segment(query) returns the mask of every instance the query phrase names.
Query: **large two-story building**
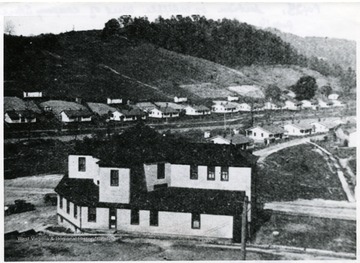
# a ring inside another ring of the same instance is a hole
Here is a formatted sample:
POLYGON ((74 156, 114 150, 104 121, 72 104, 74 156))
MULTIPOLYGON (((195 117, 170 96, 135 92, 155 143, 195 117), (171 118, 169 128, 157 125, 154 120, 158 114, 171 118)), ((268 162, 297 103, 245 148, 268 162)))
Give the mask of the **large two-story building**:
POLYGON ((57 212, 59 224, 70 228, 75 231, 86 231, 90 229, 103 230, 109 229, 119 232, 125 232, 161 235, 168 235, 232 239, 236 242, 240 242, 242 206, 245 196, 250 200, 250 210, 248 220, 252 219, 253 211, 251 204, 254 200, 253 171, 257 158, 233 145, 199 144, 192 144, 162 136, 150 128, 140 124, 102 145, 89 153, 82 149, 69 156, 68 171, 55 190, 58 195, 58 205, 57 212))

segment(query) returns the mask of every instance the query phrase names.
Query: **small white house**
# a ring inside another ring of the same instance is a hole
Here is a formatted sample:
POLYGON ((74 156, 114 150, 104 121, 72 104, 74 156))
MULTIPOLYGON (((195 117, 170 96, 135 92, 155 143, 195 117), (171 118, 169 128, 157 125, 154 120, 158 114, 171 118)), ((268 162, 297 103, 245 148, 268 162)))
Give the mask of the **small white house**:
POLYGON ((193 106, 187 105, 189 106, 185 107, 185 114, 187 115, 196 116, 207 115, 211 114, 211 113, 210 109, 205 106, 201 105, 197 106, 198 105, 191 105, 193 106))
POLYGON ((287 135, 294 136, 304 136, 312 134, 313 130, 313 126, 312 125, 308 123, 299 122, 297 123, 293 123, 285 124, 284 127, 285 132, 286 130, 287 135))
POLYGON ((149 117, 154 118, 174 118, 179 117, 179 112, 174 109, 173 109, 169 107, 159 107, 151 110, 149 114, 149 117))
POLYGON ((339 96, 338 94, 334 93, 332 95, 331 93, 328 97, 328 99, 333 100, 337 100, 339 96))
POLYGON ((334 107, 344 107, 345 106, 341 101, 337 100, 332 100, 333 106, 334 107))
POLYGON ((316 110, 318 106, 318 105, 317 101, 303 100, 301 102, 301 108, 306 109, 311 109, 316 110))
POLYGON ((185 97, 179 97, 175 96, 174 98, 174 102, 176 103, 180 103, 187 102, 187 98, 185 97))
POLYGON ((107 104, 122 104, 122 101, 124 100, 120 99, 117 99, 107 98, 107 104))
POLYGON ((267 144, 276 140, 282 139, 284 136, 285 130, 277 126, 274 126, 266 125, 261 127, 259 126, 253 127, 249 129, 246 130, 246 136, 252 139, 256 142, 263 142, 267 144))
POLYGON ((235 96, 228 96, 227 99, 229 101, 238 101, 239 99, 239 97, 235 96))
POLYGON ((210 139, 214 144, 231 144, 239 146, 240 148, 244 150, 250 148, 252 145, 253 147, 253 140, 249 138, 244 135, 240 134, 235 134, 231 135, 229 134, 224 137, 219 135, 214 137, 210 139))
POLYGON ((18 111, 12 110, 14 111, 7 111, 4 118, 5 122, 10 124, 21 123, 35 123, 36 121, 36 117, 35 113, 29 110, 22 111, 18 111))
POLYGON ((43 97, 43 93, 40 91, 35 91, 27 92, 29 91, 24 91, 23 94, 23 98, 39 98, 43 97))
POLYGON ((238 107, 239 111, 251 112, 249 111, 251 111, 251 105, 247 103, 240 103, 238 107))
POLYGON ((316 133, 325 133, 329 132, 329 131, 334 129, 340 125, 339 123, 331 121, 321 121, 319 122, 312 122, 311 124, 313 127, 313 131, 316 133))
POLYGON ((217 113, 227 113, 238 112, 239 110, 239 109, 236 104, 232 103, 219 103, 221 104, 216 104, 212 106, 212 112, 217 113))
POLYGON ((333 102, 331 101, 327 101, 320 99, 318 99, 318 103, 320 108, 329 108, 333 106, 333 102))
POLYGON ((285 103, 285 107, 284 105, 283 109, 290 110, 300 110, 301 106, 301 102, 300 102, 293 100, 286 100, 285 103))
POLYGON ((264 109, 267 110, 281 110, 283 106, 283 103, 277 102, 267 101, 269 102, 265 102, 265 104, 264 109))
POLYGON ((124 113, 123 115, 120 111, 116 110, 112 112, 109 119, 113 121, 122 121, 124 117, 124 113))
POLYGON ((87 110, 82 110, 64 110, 60 113, 61 121, 66 123, 75 122, 90 122, 92 114, 87 110))

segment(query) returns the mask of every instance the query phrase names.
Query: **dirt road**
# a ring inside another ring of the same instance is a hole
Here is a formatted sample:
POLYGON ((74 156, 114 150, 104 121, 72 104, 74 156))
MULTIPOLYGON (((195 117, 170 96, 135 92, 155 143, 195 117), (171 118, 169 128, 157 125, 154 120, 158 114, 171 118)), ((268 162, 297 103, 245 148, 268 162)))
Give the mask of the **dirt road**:
POLYGON ((356 220, 356 204, 343 201, 317 200, 296 200, 298 201, 280 202, 273 202, 265 204, 264 209, 269 209, 274 211, 287 213, 297 215, 304 215, 318 217, 338 219, 349 220, 356 220))
POLYGON ((253 152, 253 154, 260 157, 258 161, 260 163, 262 163, 266 158, 268 156, 283 149, 294 146, 310 142, 310 139, 316 139, 318 140, 324 137, 325 135, 321 134, 323 135, 315 135, 310 137, 295 139, 290 141, 286 141, 282 143, 271 145, 269 147, 256 151, 253 152))

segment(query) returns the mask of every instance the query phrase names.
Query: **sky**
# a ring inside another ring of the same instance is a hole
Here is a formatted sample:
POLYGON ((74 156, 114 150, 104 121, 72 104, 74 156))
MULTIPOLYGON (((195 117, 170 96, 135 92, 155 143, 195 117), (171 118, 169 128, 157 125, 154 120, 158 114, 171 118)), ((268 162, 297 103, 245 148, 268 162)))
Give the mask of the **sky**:
POLYGON ((128 13, 133 16, 147 16, 149 20, 153 20, 160 15, 166 18, 178 14, 186 15, 199 14, 211 19, 232 18, 262 28, 273 27, 285 32, 292 33, 301 36, 315 36, 350 39, 355 40, 359 38, 360 32, 360 3, 294 3, 242 3, 238 2, 228 3, 184 3, 180 2, 142 3, 61 3, 0 3, 0 15, 4 16, 4 25, 10 19, 15 27, 15 35, 37 35, 43 33, 59 33, 74 30, 102 29, 107 21, 112 18, 117 18, 128 13))

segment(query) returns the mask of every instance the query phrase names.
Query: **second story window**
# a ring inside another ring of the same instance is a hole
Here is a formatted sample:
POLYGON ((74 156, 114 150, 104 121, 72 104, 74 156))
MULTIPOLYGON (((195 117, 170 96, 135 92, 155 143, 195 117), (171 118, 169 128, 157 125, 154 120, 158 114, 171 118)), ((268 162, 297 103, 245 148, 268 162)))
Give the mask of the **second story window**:
POLYGON ((110 177, 110 185, 113 186, 119 186, 119 171, 117 170, 111 170, 110 175, 111 179, 110 177))
POLYGON ((215 166, 208 166, 208 170, 207 177, 208 180, 215 180, 215 166))
POLYGON ((78 171, 85 172, 86 170, 86 158, 84 157, 79 157, 78 160, 78 171))
POLYGON ((190 179, 197 180, 198 178, 198 166, 196 165, 190 165, 190 179))
POLYGON ((159 163, 157 166, 157 179, 165 179, 165 164, 163 163, 159 163))
POLYGON ((61 210, 63 207, 63 198, 61 195, 60 197, 59 206, 61 210))
POLYGON ((221 167, 221 181, 229 181, 229 168, 227 167, 221 167))

